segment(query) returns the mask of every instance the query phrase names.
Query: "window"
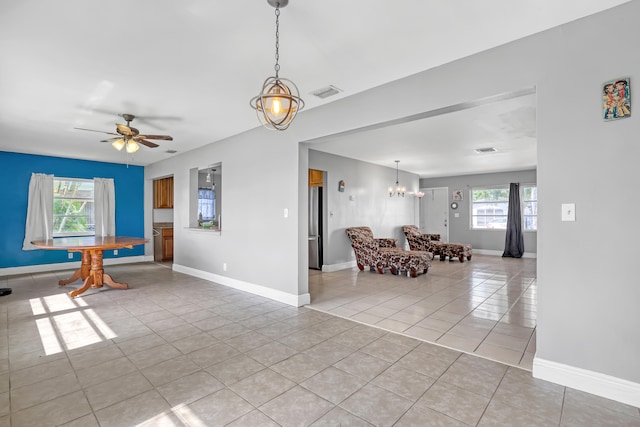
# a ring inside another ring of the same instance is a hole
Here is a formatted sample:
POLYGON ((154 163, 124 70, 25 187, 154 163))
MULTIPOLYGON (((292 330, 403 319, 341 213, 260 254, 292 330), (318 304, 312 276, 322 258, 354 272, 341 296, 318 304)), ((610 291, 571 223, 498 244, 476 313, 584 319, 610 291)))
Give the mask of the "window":
POLYGON ((94 184, 93 180, 76 179, 66 178, 54 178, 53 201, 53 236, 57 237, 87 235, 95 235, 94 199, 94 184))
POLYGON ((215 217, 215 189, 209 188, 198 188, 198 211, 203 221, 212 221, 215 217))
POLYGON ((472 225, 472 229, 506 229, 506 224, 508 211, 509 189, 508 187, 492 188, 475 188, 471 190, 472 225))
MULTIPOLYGON (((506 229, 508 212, 509 188, 505 187, 475 188, 471 190, 471 207, 472 211, 471 218, 471 225, 472 229, 506 229)), ((528 184, 524 184, 520 186, 521 196, 520 194, 523 218, 523 231, 533 231, 537 230, 537 186, 528 184)))
POLYGON ((222 163, 215 163, 203 168, 193 168, 189 170, 189 228, 207 229, 217 231, 221 231, 222 197, 222 163))
POLYGON ((524 220, 523 223, 523 230, 528 231, 532 231, 537 230, 537 186, 533 185, 521 185, 522 197, 521 196, 522 210, 524 220))

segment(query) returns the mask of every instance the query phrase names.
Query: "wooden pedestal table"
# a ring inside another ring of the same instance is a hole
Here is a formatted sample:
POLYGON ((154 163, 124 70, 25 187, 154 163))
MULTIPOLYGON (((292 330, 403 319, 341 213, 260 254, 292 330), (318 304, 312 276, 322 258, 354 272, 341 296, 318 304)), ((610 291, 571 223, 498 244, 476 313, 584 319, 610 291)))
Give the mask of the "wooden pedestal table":
POLYGON ((105 284, 113 288, 122 289, 128 289, 128 284, 116 282, 109 274, 104 273, 103 264, 103 251, 108 250, 126 248, 132 248, 133 246, 147 243, 148 239, 132 237, 118 236, 97 237, 95 236, 84 236, 80 237, 72 237, 58 238, 41 241, 33 241, 32 244, 42 249, 51 250, 65 250, 69 252, 81 252, 82 256, 81 267, 68 279, 59 281, 58 285, 63 286, 74 282, 79 279, 83 279, 83 287, 73 291, 68 294, 73 298, 81 294, 90 288, 100 288, 105 284))

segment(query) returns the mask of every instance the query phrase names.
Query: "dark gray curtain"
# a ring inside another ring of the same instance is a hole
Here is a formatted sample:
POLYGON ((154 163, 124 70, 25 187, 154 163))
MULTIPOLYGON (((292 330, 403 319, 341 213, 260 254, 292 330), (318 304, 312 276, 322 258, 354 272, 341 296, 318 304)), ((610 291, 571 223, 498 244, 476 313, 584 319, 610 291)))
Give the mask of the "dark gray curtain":
POLYGON ((507 223, 505 243, 505 247, 502 257, 508 257, 521 258, 524 252, 524 244, 522 228, 522 219, 520 202, 519 183, 510 183, 509 201, 507 223))

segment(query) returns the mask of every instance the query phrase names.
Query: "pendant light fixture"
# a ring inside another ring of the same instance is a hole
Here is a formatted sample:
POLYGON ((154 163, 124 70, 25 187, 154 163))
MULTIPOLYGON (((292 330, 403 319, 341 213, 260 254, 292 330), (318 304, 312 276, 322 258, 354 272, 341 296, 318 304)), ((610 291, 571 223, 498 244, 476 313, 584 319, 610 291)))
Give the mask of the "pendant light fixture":
POLYGON ((399 197, 404 197, 406 189, 405 187, 400 185, 399 182, 399 171, 398 173, 399 160, 395 160, 396 166, 396 177, 395 186, 393 186, 393 185, 388 188, 389 196, 392 197, 396 195, 399 197))
POLYGON ((299 96, 299 92, 297 87, 291 80, 279 77, 279 24, 280 8, 287 6, 289 0, 266 0, 270 5, 275 8, 276 24, 275 76, 268 77, 264 82, 260 94, 252 98, 250 102, 251 107, 255 109, 259 120, 264 127, 273 130, 286 130, 290 125, 299 110, 304 109, 304 102, 299 96))

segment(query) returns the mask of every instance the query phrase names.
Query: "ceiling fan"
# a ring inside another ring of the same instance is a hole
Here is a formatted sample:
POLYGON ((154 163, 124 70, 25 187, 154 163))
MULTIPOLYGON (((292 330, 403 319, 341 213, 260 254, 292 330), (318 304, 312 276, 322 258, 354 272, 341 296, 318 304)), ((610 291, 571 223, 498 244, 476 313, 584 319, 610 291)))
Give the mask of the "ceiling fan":
POLYGON ((139 130, 130 126, 130 122, 136 117, 131 114, 122 114, 121 117, 125 119, 127 123, 126 125, 120 124, 116 124, 116 133, 83 128, 76 128, 74 129, 104 133, 110 135, 114 135, 117 137, 104 140, 100 142, 111 142, 113 147, 119 151, 123 148, 126 148, 127 153, 135 153, 139 148, 139 144, 152 148, 158 147, 160 145, 147 140, 151 139, 160 140, 167 140, 172 141, 173 137, 166 135, 156 135, 140 134, 139 130))

